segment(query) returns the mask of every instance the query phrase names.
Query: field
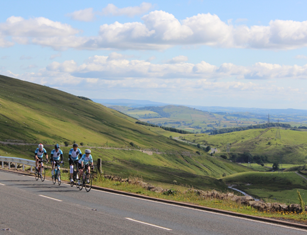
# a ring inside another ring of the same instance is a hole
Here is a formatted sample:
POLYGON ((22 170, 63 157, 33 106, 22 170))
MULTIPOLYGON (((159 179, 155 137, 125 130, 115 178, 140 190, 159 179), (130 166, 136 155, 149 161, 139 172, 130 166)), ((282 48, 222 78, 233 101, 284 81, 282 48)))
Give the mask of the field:
POLYGON ((288 163, 295 164, 305 164, 307 161, 307 132, 303 131, 299 131, 280 129, 281 139, 275 139, 277 128, 271 128, 269 129, 258 129, 214 135, 201 134, 193 135, 182 135, 183 139, 200 144, 213 146, 217 148, 222 152, 226 153, 228 143, 230 147, 230 153, 241 153, 248 152, 254 155, 265 155, 269 157, 270 162, 282 162, 282 164, 288 163))
POLYGON ((268 173, 258 172, 247 172, 245 173, 240 173, 236 174, 223 178, 224 182, 229 185, 235 185, 234 187, 239 189, 255 197, 263 200, 269 202, 298 203, 298 200, 296 191, 298 190, 302 193, 303 200, 307 201, 307 181, 298 175, 294 172, 272 172, 268 173))
MULTIPOLYGON (((241 163, 241 165, 248 167, 256 171, 260 171, 262 172, 267 171, 271 171, 272 165, 274 164, 270 163, 264 163, 262 167, 260 164, 254 163, 249 163, 251 164, 245 163, 241 163)), ((291 170, 291 168, 301 167, 305 164, 283 164, 279 165, 279 168, 286 170, 291 170)))

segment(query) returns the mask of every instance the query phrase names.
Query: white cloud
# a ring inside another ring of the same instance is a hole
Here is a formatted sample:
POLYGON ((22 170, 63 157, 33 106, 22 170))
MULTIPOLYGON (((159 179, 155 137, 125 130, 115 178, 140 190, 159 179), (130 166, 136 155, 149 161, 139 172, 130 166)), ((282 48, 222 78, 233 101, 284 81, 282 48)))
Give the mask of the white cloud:
POLYGON ((298 59, 307 59, 307 56, 305 55, 296 55, 295 58, 298 59))
POLYGON ((103 8, 100 14, 104 16, 110 16, 108 15, 115 16, 125 16, 132 17, 136 15, 141 15, 147 12, 153 8, 152 4, 150 3, 143 2, 140 6, 128 7, 123 8, 119 8, 112 4, 108 4, 105 8, 103 8))
POLYGON ((1 60, 4 60, 9 58, 9 56, 5 55, 6 56, 1 56, 1 60))
POLYGON ((88 9, 79 10, 72 13, 67 14, 67 16, 74 20, 81 21, 89 22, 94 20, 95 18, 95 14, 93 10, 93 8, 86 8, 88 9))
POLYGON ((244 79, 265 80, 270 79, 281 79, 285 78, 294 79, 307 79, 307 64, 303 66, 293 65, 294 66, 263 63, 259 62, 251 66, 240 66, 229 63, 224 63, 219 66, 213 65, 203 61, 196 64, 185 62, 187 58, 183 56, 179 57, 175 57, 175 63, 154 64, 148 61, 141 60, 127 59, 129 57, 116 53, 112 53, 108 56, 94 56, 89 58, 83 64, 79 65, 73 60, 65 61, 63 63, 55 62, 52 63, 44 69, 44 73, 62 73, 81 78, 88 78, 112 80, 118 80, 124 78, 144 78, 179 79, 229 79, 231 78, 244 79))
POLYGON ((21 17, 10 16, 4 23, 0 23, 0 34, 8 36, 19 37, 47 37, 64 36, 75 35, 80 31, 73 29, 70 25, 52 21, 46 18, 42 17, 35 18, 31 18, 27 20, 21 17))
POLYGON ((167 61, 167 63, 173 64, 185 62, 189 59, 188 58, 187 56, 179 55, 181 56, 177 56, 173 58, 172 59, 167 61))
MULTIPOLYGON (((99 27, 99 35, 95 36, 78 36, 79 30, 73 28, 69 25, 52 21, 43 17, 33 18, 27 20, 20 17, 11 16, 6 22, 0 24, 0 46, 4 47, 11 46, 14 42, 22 44, 27 44, 31 43, 51 47, 58 50, 70 48, 90 50, 113 49, 161 50, 178 45, 203 45, 217 47, 266 49, 283 50, 307 47, 307 21, 276 20, 272 21, 266 26, 261 26, 255 25, 250 27, 243 25, 235 26, 222 21, 217 15, 207 14, 199 14, 182 20, 176 19, 174 15, 163 11, 154 11, 142 17, 142 22, 136 22, 104 24, 99 27), (8 41, 7 37, 12 37, 12 41, 8 41)), ((112 14, 124 14, 122 8, 120 12, 117 7, 112 14)))

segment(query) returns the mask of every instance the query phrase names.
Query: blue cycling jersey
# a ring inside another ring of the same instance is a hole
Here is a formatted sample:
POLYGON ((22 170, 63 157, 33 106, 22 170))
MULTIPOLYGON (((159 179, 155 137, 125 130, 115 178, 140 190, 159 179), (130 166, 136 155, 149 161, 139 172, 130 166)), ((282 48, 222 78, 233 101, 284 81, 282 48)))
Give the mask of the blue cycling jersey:
POLYGON ((89 165, 89 163, 93 163, 93 160, 92 155, 89 155, 89 157, 86 156, 86 154, 83 154, 82 158, 79 160, 80 165, 83 161, 84 166, 85 165, 89 165))
POLYGON ((70 156, 72 160, 76 161, 79 160, 79 155, 82 154, 81 150, 78 148, 76 151, 72 148, 71 150, 70 148, 69 155, 70 156))
POLYGON ((62 154, 63 156, 63 153, 61 149, 60 148, 57 152, 55 149, 51 151, 51 157, 52 157, 54 161, 56 161, 60 160, 61 156, 62 154))
POLYGON ((42 159, 45 153, 46 155, 47 153, 47 152, 44 147, 42 150, 42 152, 38 147, 35 151, 35 156, 36 154, 38 158, 42 159))

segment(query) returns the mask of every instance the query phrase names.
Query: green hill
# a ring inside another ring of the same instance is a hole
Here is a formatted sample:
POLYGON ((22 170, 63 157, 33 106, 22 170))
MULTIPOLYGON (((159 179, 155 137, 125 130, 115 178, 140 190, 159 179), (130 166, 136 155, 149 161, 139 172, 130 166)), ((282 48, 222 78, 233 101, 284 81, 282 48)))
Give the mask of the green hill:
POLYGON ((298 203, 297 192, 298 189, 306 202, 307 198, 307 181, 303 178, 294 172, 276 172, 272 173, 254 172, 249 172, 243 173, 236 174, 223 178, 223 181, 229 185, 233 185, 234 187, 243 191, 257 198, 262 199, 268 202, 282 202, 290 204, 291 203, 298 203))
POLYGON ((226 153, 228 143, 230 149, 230 153, 237 154, 247 152, 253 155, 258 155, 267 156, 270 162, 278 162, 282 159, 282 163, 292 163, 303 164, 307 162, 307 131, 301 131, 280 129, 280 139, 276 137, 277 128, 269 128, 267 129, 258 129, 215 135, 208 135, 204 134, 194 135, 185 135, 181 137, 189 141, 197 143, 216 147, 221 152, 226 153))
MULTIPOLYGON (((51 88, 3 76, 0 76, 0 142, 0 155, 5 155, 29 158, 33 158, 33 152, 37 143, 43 142, 49 152, 55 143, 59 143, 63 146, 65 142, 70 144, 74 142, 81 143, 87 148, 92 147, 94 158, 102 157, 103 161, 103 166, 106 173, 125 177, 132 176, 137 176, 149 181, 172 183, 174 179, 181 185, 192 185, 199 188, 215 188, 224 190, 226 185, 211 177, 219 177, 224 174, 229 175, 234 173, 248 171, 248 168, 216 158, 209 157, 207 153, 187 144, 168 138, 173 133, 164 131, 164 135, 157 133, 146 126, 135 124, 135 119, 83 97, 79 97, 51 88), (13 143, 28 143, 34 145, 17 145, 13 143), (195 153, 199 150, 199 154, 195 153)), ((70 147, 62 147, 66 158, 70 147)))
POLYGON ((167 106, 135 108, 124 106, 109 106, 112 108, 133 117, 145 122, 149 122, 153 124, 182 129, 187 131, 200 133, 209 132, 216 129, 232 127, 232 128, 253 125, 264 121, 256 117, 252 114, 246 113, 233 113, 219 112, 215 113, 211 112, 203 111, 197 109, 184 106, 171 105, 167 105, 167 106))

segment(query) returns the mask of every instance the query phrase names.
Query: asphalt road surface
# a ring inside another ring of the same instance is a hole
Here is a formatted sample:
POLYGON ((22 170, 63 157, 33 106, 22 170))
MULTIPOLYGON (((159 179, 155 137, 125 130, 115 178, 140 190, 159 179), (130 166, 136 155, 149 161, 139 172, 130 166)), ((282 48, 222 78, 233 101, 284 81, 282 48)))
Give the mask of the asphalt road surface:
POLYGON ((275 235, 286 234, 305 235, 306 231, 244 219, 171 205, 116 194, 93 190, 88 193, 83 190, 79 191, 76 187, 72 188, 68 185, 53 185, 51 181, 35 181, 33 177, 6 172, 0 170, 0 234, 29 234, 33 235, 50 234, 117 234, 176 234, 241 235, 245 234, 252 235, 275 235))

